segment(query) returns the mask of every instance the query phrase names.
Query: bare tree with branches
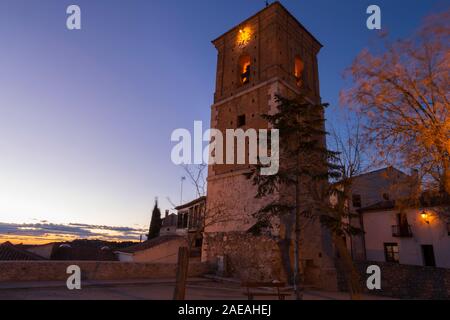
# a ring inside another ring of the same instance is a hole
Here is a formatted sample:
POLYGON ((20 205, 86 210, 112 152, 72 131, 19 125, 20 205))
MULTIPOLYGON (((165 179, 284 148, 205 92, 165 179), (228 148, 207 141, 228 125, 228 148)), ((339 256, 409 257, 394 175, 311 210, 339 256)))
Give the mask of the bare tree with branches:
POLYGON ((192 185, 195 189, 197 197, 199 197, 206 196, 207 178, 207 172, 208 166, 205 164, 200 164, 198 165, 184 165, 183 168, 188 178, 192 185))
MULTIPOLYGON (((188 268, 190 256, 195 245, 196 240, 202 237, 204 230, 210 226, 228 222, 238 217, 237 213, 232 213, 228 208, 226 203, 222 202, 207 206, 205 198, 205 204, 200 206, 200 210, 199 214, 201 218, 199 222, 195 227, 194 232, 187 232, 186 237, 186 241, 188 253, 187 258, 187 263, 183 265, 185 269, 188 268)), ((183 168, 186 174, 187 178, 195 189, 197 198, 199 198, 206 197, 207 183, 207 175, 208 165, 204 164, 198 165, 184 165, 183 168)), ((176 291, 178 290, 184 293, 185 289, 186 283, 177 284, 176 291)), ((185 298, 178 295, 179 300, 185 298)), ((187 269, 182 271, 187 275, 187 269)))
POLYGON ((347 72, 354 84, 340 94, 343 105, 350 105, 363 115, 367 124, 365 128, 365 141, 376 148, 380 157, 386 164, 399 166, 405 168, 415 168, 419 171, 425 182, 432 183, 443 193, 450 194, 450 106, 449 102, 450 24, 450 11, 428 17, 418 32, 410 38, 392 43, 387 42, 384 49, 379 53, 374 53, 364 50, 356 59, 347 72))
POLYGON ((333 146, 334 150, 339 153, 338 160, 341 167, 343 176, 351 178, 360 174, 367 169, 370 164, 365 162, 364 156, 366 151, 363 145, 361 127, 361 117, 359 116, 354 120, 352 125, 348 119, 345 123, 345 130, 338 132, 335 127, 331 127, 330 134, 330 142, 333 146))
POLYGON ((346 120, 345 130, 339 132, 334 128, 331 129, 331 142, 335 151, 337 152, 336 161, 338 165, 337 167, 340 172, 337 179, 332 180, 328 190, 324 192, 329 195, 331 199, 330 203, 324 203, 323 213, 328 211, 329 215, 322 218, 327 226, 332 231, 334 244, 339 254, 346 278, 351 299, 356 300, 360 300, 362 291, 359 275, 354 265, 353 260, 345 241, 344 237, 348 236, 352 239, 354 237, 362 236, 363 231, 360 226, 352 224, 352 219, 358 217, 358 215, 350 211, 350 203, 352 195, 352 189, 353 179, 364 171, 364 148, 362 143, 360 118, 357 118, 352 125, 346 120))

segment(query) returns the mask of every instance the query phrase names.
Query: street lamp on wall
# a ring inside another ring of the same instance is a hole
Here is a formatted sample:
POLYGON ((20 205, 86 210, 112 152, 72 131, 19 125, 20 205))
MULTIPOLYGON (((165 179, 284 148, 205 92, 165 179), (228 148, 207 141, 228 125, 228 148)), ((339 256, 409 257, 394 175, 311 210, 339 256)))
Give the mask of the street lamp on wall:
POLYGON ((428 213, 429 212, 424 211, 421 213, 421 217, 422 219, 425 223, 430 224, 429 217, 430 217, 428 213))

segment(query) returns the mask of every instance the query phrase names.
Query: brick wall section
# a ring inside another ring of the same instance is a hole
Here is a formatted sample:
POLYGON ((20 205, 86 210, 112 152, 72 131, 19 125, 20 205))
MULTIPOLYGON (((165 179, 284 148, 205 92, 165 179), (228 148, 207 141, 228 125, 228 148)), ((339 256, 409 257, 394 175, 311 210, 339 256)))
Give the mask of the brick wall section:
MULTIPOLYGON (((320 103, 319 77, 317 56, 321 48, 320 43, 277 1, 243 22, 213 41, 218 53, 215 97, 211 112, 211 127, 223 132, 227 129, 266 129, 270 126, 260 115, 276 112, 276 94, 292 98, 300 94, 307 96, 312 102, 320 103), (242 59, 246 60, 250 57, 250 68, 251 74, 249 83, 243 84, 241 77, 243 70, 242 59), (300 58, 304 63, 302 81, 298 81, 294 72, 296 61, 300 58), (242 33, 250 35, 248 43, 241 43, 242 33), (245 116, 245 125, 241 126, 238 120, 240 116, 245 116)), ((249 166, 243 165, 216 164, 209 166, 208 181, 208 211, 212 220, 205 228, 205 234, 228 233, 230 239, 237 238, 237 242, 212 240, 212 244, 203 248, 202 261, 216 262, 216 256, 228 256, 232 275, 245 279, 251 278, 272 280, 285 278, 277 241, 272 239, 250 239, 243 235, 241 242, 232 232, 247 232, 256 222, 253 214, 278 197, 282 197, 285 203, 293 203, 295 196, 295 187, 271 194, 271 198, 255 199, 258 188, 243 176, 249 166), (220 222, 212 223, 217 216, 220 222), (229 216, 224 223, 224 213, 229 216)), ((315 279, 314 283, 319 282, 321 287, 337 290, 333 250, 329 236, 321 228, 319 223, 310 223, 303 234, 302 260, 307 261, 314 266, 315 279)), ((293 239, 292 223, 282 223, 273 229, 272 236, 284 239, 293 239)), ((224 143, 236 141, 228 141, 224 136, 224 143)), ((305 191, 305 200, 309 199, 305 191)))
MULTIPOLYGON (((16 262, 0 262, 0 282, 29 281, 51 281, 66 280, 69 276, 66 272, 68 265, 77 265, 81 268, 83 280, 121 280, 144 279, 155 279, 174 278, 176 273, 176 264, 157 264, 135 263, 109 262, 62 262, 44 261, 16 262)), ((210 265, 201 263, 192 263, 189 268, 189 277, 198 277, 210 272, 210 265)))
MULTIPOLYGON (((370 276, 365 273, 369 265, 377 265, 381 268, 382 276, 382 291, 371 291, 367 290, 367 293, 375 294, 383 296, 404 299, 421 299, 446 300, 450 299, 450 269, 443 269, 439 268, 404 265, 376 262, 356 262, 355 264, 361 276, 362 282, 362 287, 366 289, 366 279, 370 276)), ((338 283, 341 291, 347 291, 347 286, 343 272, 338 272, 338 283)))

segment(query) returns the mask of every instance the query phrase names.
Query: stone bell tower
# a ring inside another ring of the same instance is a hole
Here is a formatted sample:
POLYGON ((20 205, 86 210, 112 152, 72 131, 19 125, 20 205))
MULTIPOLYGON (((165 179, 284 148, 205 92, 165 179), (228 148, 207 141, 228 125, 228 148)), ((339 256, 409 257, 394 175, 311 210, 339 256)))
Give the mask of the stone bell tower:
MULTIPOLYGON (((320 103, 317 55, 322 47, 318 40, 291 14, 279 2, 275 2, 233 28, 212 42, 218 51, 214 103, 211 108, 211 127, 224 133, 228 129, 268 129, 268 123, 259 115, 277 112, 275 96, 293 97, 302 94, 314 103, 320 103)), ((279 232, 273 237, 255 237, 247 233, 256 222, 252 215, 271 199, 255 199, 257 189, 243 174, 249 170, 249 165, 216 164, 209 167, 207 204, 209 216, 228 214, 229 219, 206 225, 205 230, 202 257, 203 261, 215 262, 218 257, 226 256, 231 274, 247 279, 252 275, 261 278, 282 278, 287 275, 279 262, 281 258, 279 238, 283 236, 291 240, 294 236, 290 229, 293 225, 280 226, 279 232)), ((326 233, 317 223, 305 230, 303 242, 301 259, 310 270, 311 277, 315 283, 320 278, 327 283, 320 285, 330 288, 334 278, 333 249, 326 233)), ((292 260, 292 249, 288 254, 292 260)), ((274 198, 281 196, 274 193, 274 198)))

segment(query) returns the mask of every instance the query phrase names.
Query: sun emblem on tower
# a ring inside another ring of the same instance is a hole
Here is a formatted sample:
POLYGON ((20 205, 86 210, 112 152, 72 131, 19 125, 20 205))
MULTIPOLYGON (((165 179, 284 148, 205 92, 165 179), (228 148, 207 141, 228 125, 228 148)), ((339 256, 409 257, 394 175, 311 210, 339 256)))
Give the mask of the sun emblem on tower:
POLYGON ((247 46, 251 39, 251 35, 252 36, 250 28, 246 28, 248 27, 239 29, 237 43, 238 47, 243 48, 247 46))

